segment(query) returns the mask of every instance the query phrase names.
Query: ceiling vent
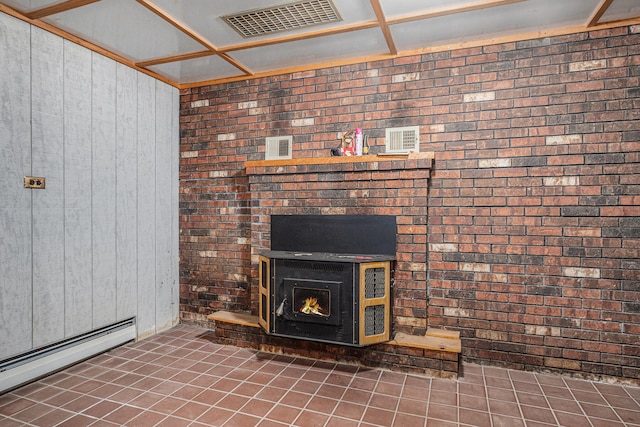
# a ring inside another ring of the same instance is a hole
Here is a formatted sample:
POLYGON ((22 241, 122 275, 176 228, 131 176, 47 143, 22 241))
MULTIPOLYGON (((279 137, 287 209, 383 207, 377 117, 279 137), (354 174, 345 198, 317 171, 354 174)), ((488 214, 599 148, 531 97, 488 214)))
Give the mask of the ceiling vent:
POLYGON ((277 137, 266 137, 265 160, 292 159, 292 136, 281 136, 277 137))
POLYGON ((419 129, 418 125, 411 127, 391 128, 385 129, 385 147, 387 153, 401 153, 420 152, 419 129))
POLYGON ((327 23, 338 22, 342 20, 335 6, 331 0, 307 0, 248 11, 222 17, 227 23, 245 38, 308 27, 327 23))

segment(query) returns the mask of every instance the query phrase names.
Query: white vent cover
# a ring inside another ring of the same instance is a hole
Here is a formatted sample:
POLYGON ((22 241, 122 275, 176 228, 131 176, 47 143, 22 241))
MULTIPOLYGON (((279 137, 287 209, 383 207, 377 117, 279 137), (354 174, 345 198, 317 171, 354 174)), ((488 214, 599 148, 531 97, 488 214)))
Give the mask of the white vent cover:
POLYGON ((290 159, 292 158, 292 136, 280 136, 276 137, 266 137, 265 160, 290 159))
POLYGON ((306 0, 248 11, 222 17, 222 19, 241 35, 246 38, 318 25, 342 20, 335 6, 331 0, 306 0))
POLYGON ((419 126, 411 126, 413 127, 389 128, 385 130, 385 141, 386 153, 399 153, 420 152, 419 126))

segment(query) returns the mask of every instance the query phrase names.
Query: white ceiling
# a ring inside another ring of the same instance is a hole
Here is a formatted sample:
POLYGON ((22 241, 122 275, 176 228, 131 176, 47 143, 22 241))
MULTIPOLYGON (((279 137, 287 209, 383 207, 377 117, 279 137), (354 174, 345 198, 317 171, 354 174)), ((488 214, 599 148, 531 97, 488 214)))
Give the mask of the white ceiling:
POLYGON ((484 44, 569 33, 604 27, 640 24, 640 0, 332 0, 343 21, 254 37, 244 38, 221 18, 227 15, 295 2, 295 0, 0 0, 0 10, 78 42, 179 87, 188 87, 307 69, 484 44))

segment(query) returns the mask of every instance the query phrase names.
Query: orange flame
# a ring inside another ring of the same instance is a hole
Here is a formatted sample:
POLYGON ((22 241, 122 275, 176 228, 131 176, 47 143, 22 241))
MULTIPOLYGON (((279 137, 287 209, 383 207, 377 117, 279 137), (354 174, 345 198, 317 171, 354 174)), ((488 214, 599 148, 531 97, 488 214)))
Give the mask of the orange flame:
POLYGON ((330 315, 325 313, 323 309, 318 303, 317 298, 310 297, 305 300, 304 305, 298 310, 305 314, 313 314, 326 317, 330 315))

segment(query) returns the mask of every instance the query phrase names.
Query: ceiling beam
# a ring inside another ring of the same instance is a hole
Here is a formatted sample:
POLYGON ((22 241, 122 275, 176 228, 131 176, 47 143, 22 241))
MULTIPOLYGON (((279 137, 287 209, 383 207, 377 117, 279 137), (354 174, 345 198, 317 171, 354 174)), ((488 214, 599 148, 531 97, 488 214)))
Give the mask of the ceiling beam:
POLYGON ((60 13, 100 1, 101 0, 68 0, 68 1, 47 7, 25 14, 26 17, 33 20, 38 19, 55 14, 60 13))
POLYGON ((614 0, 602 0, 599 6, 594 12, 586 25, 587 28, 592 27, 597 25, 600 19, 604 14, 612 3, 614 0))
MULTIPOLYGON (((219 50, 219 49, 197 33, 176 20, 168 13, 149 1, 150 0, 138 0, 136 1, 173 26, 177 29, 204 46, 213 54, 217 54, 224 60, 240 70, 244 73, 249 76, 254 74, 251 70, 239 62, 219 50)), ((162 59, 158 61, 169 62, 166 57, 162 59)))
POLYGON ((394 41, 389 27, 386 21, 386 18, 383 11, 381 6, 379 0, 370 0, 372 7, 373 8, 384 36, 390 52, 392 55, 396 55, 398 52, 394 41))
POLYGON ((321 37, 361 30, 380 27, 378 21, 370 21, 361 23, 335 27, 328 29, 309 32, 289 36, 285 36, 269 39, 258 40, 258 41, 223 47, 219 48, 219 52, 229 52, 273 45, 321 37))
POLYGON ((187 54, 177 55, 169 57, 165 57, 161 58, 138 62, 135 65, 139 67, 146 67, 168 63, 187 60, 200 58, 203 57, 215 55, 215 53, 209 50, 204 50, 206 51, 195 52, 187 54))
POLYGON ((398 24, 418 20, 434 18, 449 15, 467 12, 501 6, 522 2, 527 0, 483 0, 474 2, 461 7, 457 6, 443 8, 424 13, 419 13, 409 14, 392 18, 387 20, 387 25, 398 24))
POLYGON ((204 46, 212 52, 216 54, 219 49, 197 33, 174 19, 171 15, 148 0, 135 0, 140 4, 170 24, 175 28, 204 46))

